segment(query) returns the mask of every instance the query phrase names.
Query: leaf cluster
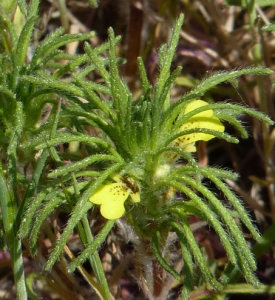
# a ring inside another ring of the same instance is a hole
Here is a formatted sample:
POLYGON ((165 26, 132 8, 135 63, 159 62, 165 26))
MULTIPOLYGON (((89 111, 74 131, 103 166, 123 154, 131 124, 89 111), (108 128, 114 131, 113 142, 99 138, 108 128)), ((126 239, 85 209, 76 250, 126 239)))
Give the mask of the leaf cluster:
MULTIPOLYGON (((67 55, 59 48, 73 41, 82 41, 90 38, 92 33, 76 35, 65 34, 61 28, 48 36, 33 52, 32 57, 27 56, 36 17, 38 1, 32 1, 27 16, 27 21, 18 39, 8 20, 9 38, 13 45, 11 56, 5 55, 1 56, 1 66, 5 72, 0 76, 1 125, 5 134, 1 140, 8 157, 8 167, 14 194, 17 188, 16 162, 19 154, 24 158, 40 153, 34 164, 34 171, 19 208, 18 217, 20 238, 29 237, 30 251, 37 254, 37 242, 39 231, 48 216, 60 209, 70 213, 69 219, 46 264, 46 270, 50 270, 59 258, 73 230, 77 229, 86 248, 68 268, 71 272, 88 258, 101 283, 105 284, 98 263, 97 250, 106 238, 115 222, 109 220, 95 239, 85 230, 88 220, 88 211, 94 206, 88 199, 100 185, 104 184, 116 173, 133 178, 140 185, 141 199, 140 204, 127 203, 127 212, 125 216, 142 240, 149 240, 152 250, 161 266, 177 279, 183 282, 182 299, 187 299, 194 286, 194 261, 207 281, 216 289, 222 289, 230 280, 230 271, 234 267, 239 268, 249 283, 259 285, 253 272, 257 266, 242 233, 241 228, 235 221, 236 217, 244 224, 255 239, 259 239, 259 235, 240 201, 224 183, 225 179, 235 179, 236 175, 231 172, 209 167, 200 167, 192 155, 171 143, 182 135, 199 132, 207 133, 236 144, 239 140, 227 133, 222 133, 207 129, 193 129, 180 131, 181 125, 193 115, 211 109, 220 120, 232 124, 244 139, 248 136, 246 130, 237 118, 244 113, 268 123, 273 124, 270 119, 257 111, 234 104, 211 103, 184 115, 183 111, 189 103, 203 96, 205 92, 223 82, 235 82, 238 77, 244 75, 270 75, 271 69, 255 67, 218 73, 204 79, 193 90, 171 105, 170 93, 176 78, 181 72, 180 66, 171 73, 171 66, 176 48, 183 19, 181 14, 175 26, 170 44, 162 46, 159 51, 159 76, 155 86, 150 85, 142 58, 138 59, 142 85, 142 95, 135 102, 127 85, 120 75, 118 66, 121 60, 116 57, 115 46, 119 39, 114 36, 113 30, 109 29, 109 41, 94 49, 86 41, 83 55, 67 55), (189 215, 195 215, 206 221, 217 233, 227 253, 230 264, 219 280, 213 274, 194 236, 188 220, 189 215), (166 258, 163 251, 169 231, 177 234, 185 267, 177 272, 166 258), (221 191, 232 206, 233 210, 226 208, 215 195, 203 183, 202 178, 207 178, 221 191), (64 164, 63 154, 57 151, 57 146, 65 143, 72 147, 76 144, 76 151, 69 151, 70 163, 64 164), (57 165, 47 176, 47 187, 43 186, 42 173, 49 159, 54 159, 57 165), (186 164, 178 168, 176 162, 166 160, 169 152, 185 158, 186 164), (85 75, 95 71, 100 74, 102 83, 87 81, 85 75), (38 123, 45 105, 50 105, 50 115, 44 124, 38 123), (96 135, 87 134, 86 126, 95 128, 96 135), (108 51, 108 58, 102 58, 103 51, 108 51), (176 192, 181 192, 183 199, 177 199, 176 192), (69 62, 64 65, 59 62, 64 59, 69 62), (71 80, 65 81, 67 75, 71 80)), ((106 284, 103 293, 108 294, 106 284)))

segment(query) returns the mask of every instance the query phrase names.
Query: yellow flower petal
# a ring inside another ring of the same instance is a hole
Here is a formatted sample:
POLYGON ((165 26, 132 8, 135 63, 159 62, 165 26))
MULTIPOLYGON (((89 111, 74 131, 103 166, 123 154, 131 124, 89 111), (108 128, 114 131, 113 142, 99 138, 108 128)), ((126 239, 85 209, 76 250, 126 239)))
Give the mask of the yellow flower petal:
POLYGON ((135 193, 132 193, 131 191, 130 196, 131 198, 134 203, 136 203, 140 202, 140 192, 139 191, 135 193))
POLYGON ((97 189, 95 193, 89 199, 92 203, 101 205, 100 209, 102 216, 108 219, 112 220, 120 218, 125 212, 124 203, 129 195, 131 190, 123 184, 117 183, 112 184, 104 185, 97 189))
MULTIPOLYGON (((180 128, 181 131, 192 129, 205 129, 209 129, 220 132, 224 132, 224 125, 220 122, 218 118, 213 116, 213 110, 210 109, 199 113, 189 118, 180 128)), ((175 141, 175 144, 183 149, 188 152, 192 152, 197 151, 193 143, 200 140, 207 141, 215 137, 214 135, 197 132, 191 134, 187 134, 180 137, 175 141)), ((196 100, 187 105, 185 109, 184 114, 186 114, 200 107, 207 105, 208 103, 204 101, 200 100, 196 100)))
MULTIPOLYGON (((196 100, 194 101, 189 103, 185 108, 184 113, 185 115, 190 112, 194 110, 203 106, 208 105, 209 104, 205 101, 201 100, 196 100)), ((211 117, 213 114, 213 110, 208 110, 199 113, 193 116, 204 116, 211 117)))
POLYGON ((121 177, 121 182, 130 190, 130 194, 131 198, 134 203, 140 202, 140 190, 139 186, 136 182, 136 181, 129 177, 121 177))
POLYGON ((130 195, 132 202, 136 203, 140 201, 140 189, 138 183, 130 177, 125 176, 121 176, 120 174, 115 173, 110 177, 117 183, 108 184, 100 186, 95 192, 89 199, 92 203, 96 204, 101 205, 100 210, 102 215, 106 218, 111 220, 120 218, 125 212, 124 203, 130 195))

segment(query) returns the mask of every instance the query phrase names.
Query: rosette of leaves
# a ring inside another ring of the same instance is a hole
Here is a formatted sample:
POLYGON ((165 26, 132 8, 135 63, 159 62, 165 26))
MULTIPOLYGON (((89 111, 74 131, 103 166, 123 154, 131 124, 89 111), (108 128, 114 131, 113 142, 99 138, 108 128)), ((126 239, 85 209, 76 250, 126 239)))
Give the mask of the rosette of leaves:
MULTIPOLYGON (((125 201, 125 212, 122 217, 136 234, 133 243, 138 251, 142 251, 140 245, 150 245, 149 250, 137 253, 137 258, 145 256, 155 257, 159 264, 177 280, 182 283, 182 299, 187 299, 195 284, 194 263, 199 268, 206 281, 220 291, 230 280, 230 272, 234 267, 239 268, 247 281, 256 287, 258 282, 254 274, 256 266, 253 256, 243 236, 241 228, 236 219, 243 223, 254 238, 258 240, 260 236, 240 201, 223 181, 227 179, 236 179, 237 175, 229 171, 210 167, 201 167, 191 153, 178 143, 178 139, 190 134, 205 134, 237 144, 238 139, 225 132, 211 128, 197 127, 181 127, 193 116, 211 111, 216 120, 229 122, 239 133, 242 138, 246 138, 248 133, 237 118, 244 113, 268 123, 273 123, 268 117, 256 111, 239 105, 212 103, 195 108, 189 114, 183 113, 188 106, 202 97, 205 92, 225 81, 235 84, 238 76, 251 74, 258 75, 270 74, 272 70, 256 67, 217 73, 203 80, 191 91, 174 103, 170 102, 170 92, 176 78, 181 72, 180 66, 170 73, 171 66, 184 16, 180 16, 175 26, 170 44, 162 46, 159 51, 159 76, 155 87, 149 84, 142 60, 138 58, 143 91, 142 95, 135 102, 128 87, 119 74, 117 58, 115 54, 115 45, 116 41, 112 28, 109 32, 109 57, 107 65, 99 56, 99 51, 85 44, 85 62, 91 62, 82 71, 73 75, 73 81, 66 87, 56 79, 64 72, 60 71, 52 79, 45 77, 24 76, 25 81, 40 85, 41 90, 62 91, 62 96, 67 91, 66 97, 71 105, 61 105, 60 114, 56 113, 54 135, 42 131, 37 137, 22 144, 22 149, 49 150, 59 166, 48 174, 49 184, 33 199, 29 200, 20 229, 20 237, 29 236, 30 249, 34 255, 37 251, 37 241, 39 230, 48 216, 58 209, 64 210, 70 213, 70 217, 60 237, 55 244, 46 265, 46 270, 50 270, 61 255, 71 233, 77 228, 85 250, 67 267, 71 273, 88 258, 96 273, 99 261, 93 258, 117 220, 110 218, 95 238, 90 233, 88 213, 92 208, 98 209, 90 200, 102 187, 117 183, 120 190, 127 190, 128 195, 139 193, 138 201, 125 201), (229 264, 220 279, 215 277, 196 240, 188 221, 190 215, 197 216, 206 222, 219 236, 228 257, 229 264), (169 258, 169 252, 166 243, 171 232, 175 234, 179 243, 184 264, 180 270, 176 270, 169 258), (62 157, 53 146, 65 143, 71 144, 77 142, 85 153, 85 158, 78 157, 72 153, 66 157, 71 160, 69 164, 62 164, 62 157), (210 189, 203 185, 202 178, 208 178, 232 205, 232 209, 226 208, 210 189), (100 85, 86 80, 83 77, 94 69, 98 71, 104 83, 100 85), (85 129, 89 125, 95 128, 95 135, 87 134, 85 129), (179 167, 177 163, 177 157, 182 157, 185 163, 179 167), (64 118, 70 125, 73 121, 74 127, 65 126, 64 118), (86 102, 80 102, 78 97, 84 98, 86 102)), ((103 288, 105 297, 112 299, 105 284, 103 288)), ((113 197, 108 188, 105 197, 113 197)))

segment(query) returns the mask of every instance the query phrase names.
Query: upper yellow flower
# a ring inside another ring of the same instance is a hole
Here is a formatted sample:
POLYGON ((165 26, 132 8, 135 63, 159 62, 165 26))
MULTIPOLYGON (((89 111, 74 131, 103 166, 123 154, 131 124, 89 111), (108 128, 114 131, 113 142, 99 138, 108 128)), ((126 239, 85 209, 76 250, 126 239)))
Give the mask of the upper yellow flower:
POLYGON ((136 203, 136 202, 140 202, 140 193, 139 188, 136 182, 132 179, 128 177, 124 177, 119 175, 115 175, 111 178, 117 183, 113 183, 100 186, 95 192, 88 200, 95 204, 101 205, 100 209, 101 215, 107 219, 114 220, 120 218, 124 214, 125 210, 124 203, 130 195, 132 201, 136 203))
MULTIPOLYGON (((208 109, 210 110, 203 111, 199 113, 194 115, 184 122, 184 124, 180 127, 180 131, 192 129, 208 129, 220 132, 224 132, 225 127, 224 126, 217 117, 213 116, 214 114, 213 109, 208 109)), ((173 145, 181 148, 185 151, 190 152, 195 152, 196 148, 194 144, 198 140, 207 141, 215 137, 214 135, 198 132, 193 132, 195 133, 188 134, 181 136, 174 141, 173 145)), ((208 105, 208 103, 204 101, 200 100, 196 100, 187 105, 184 111, 184 115, 194 110, 203 106, 208 105)))

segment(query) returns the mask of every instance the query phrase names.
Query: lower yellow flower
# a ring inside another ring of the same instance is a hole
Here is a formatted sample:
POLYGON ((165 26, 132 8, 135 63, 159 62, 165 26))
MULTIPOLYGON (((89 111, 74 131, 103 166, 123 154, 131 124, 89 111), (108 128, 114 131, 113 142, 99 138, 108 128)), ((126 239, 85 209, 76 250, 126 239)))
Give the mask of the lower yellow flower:
MULTIPOLYGON (((207 141, 215 137, 214 135, 199 132, 200 129, 208 129, 220 132, 224 132, 225 127, 224 126, 217 117, 213 116, 214 113, 212 109, 209 109, 196 114, 191 117, 180 127, 180 131, 192 129, 198 129, 198 132, 193 132, 195 133, 188 134, 181 136, 174 141, 173 145, 179 147, 188 152, 195 152, 196 148, 194 144, 198 140, 207 141)), ((196 100, 187 105, 184 112, 184 115, 194 110, 203 106, 208 105, 208 103, 204 101, 200 100, 196 100)))
POLYGON ((132 201, 136 203, 136 202, 140 202, 140 193, 139 188, 136 182, 132 179, 127 177, 123 177, 119 175, 115 175, 111 178, 117 183, 113 183, 100 186, 95 192, 88 200, 95 204, 101 205, 100 209, 101 215, 107 219, 113 220, 120 218, 124 214, 125 210, 124 203, 130 195, 132 201))

